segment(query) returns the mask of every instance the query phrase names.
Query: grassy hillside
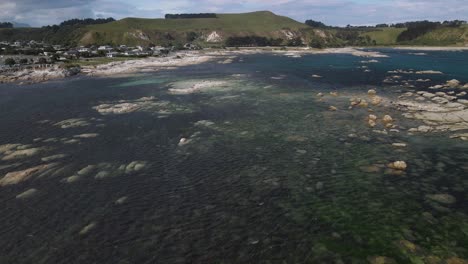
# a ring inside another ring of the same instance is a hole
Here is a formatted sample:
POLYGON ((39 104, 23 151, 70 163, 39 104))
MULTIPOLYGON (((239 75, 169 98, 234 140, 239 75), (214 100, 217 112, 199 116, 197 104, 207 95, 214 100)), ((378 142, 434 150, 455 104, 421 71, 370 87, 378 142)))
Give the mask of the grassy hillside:
POLYGON ((146 45, 150 44, 161 45, 180 45, 189 42, 193 42, 203 47, 216 46, 223 46, 229 37, 238 37, 255 36, 281 40, 282 45, 288 44, 289 40, 300 38, 306 45, 313 41, 320 42, 320 46, 369 45, 418 45, 444 46, 449 45, 463 46, 468 44, 468 25, 456 28, 450 27, 439 27, 415 38, 410 41, 402 42, 397 41, 399 35, 407 29, 403 28, 314 28, 284 16, 279 16, 267 11, 238 14, 217 14, 217 18, 169 19, 154 19, 128 18, 104 24, 83 26, 68 26, 41 28, 24 28, 0 29, 0 40, 14 41, 19 40, 42 40, 51 44, 82 45, 109 45, 146 45))
POLYGON ((396 45, 397 43, 397 38, 400 33, 406 30, 405 28, 383 28, 377 30, 363 33, 362 35, 366 36, 366 35, 370 37, 371 39, 376 41, 377 45, 396 45))
POLYGON ((299 36, 308 39, 315 35, 315 31, 311 28, 304 24, 296 21, 287 17, 279 16, 267 11, 239 14, 218 14, 216 18, 176 19, 152 19, 128 18, 105 24, 88 26, 85 33, 79 41, 82 44, 89 44, 93 43, 104 44, 130 44, 147 43, 164 44, 177 42, 182 43, 186 43, 188 34, 196 36, 196 40, 201 43, 222 43, 227 37, 234 36, 243 36, 252 35, 275 38, 282 38, 286 40, 291 37, 299 36))
POLYGON ((464 46, 462 45, 468 44, 468 26, 466 25, 459 28, 454 28, 446 27, 437 29, 426 34, 410 42, 410 44, 417 45, 459 45, 464 46))
POLYGON ((415 39, 410 41, 400 42, 397 41, 398 36, 407 29, 403 28, 388 28, 378 29, 371 31, 362 32, 361 35, 368 36, 372 39, 376 41, 377 45, 413 45, 436 46, 463 46, 468 44, 468 25, 465 25, 457 28, 451 27, 441 27, 431 31, 415 39))

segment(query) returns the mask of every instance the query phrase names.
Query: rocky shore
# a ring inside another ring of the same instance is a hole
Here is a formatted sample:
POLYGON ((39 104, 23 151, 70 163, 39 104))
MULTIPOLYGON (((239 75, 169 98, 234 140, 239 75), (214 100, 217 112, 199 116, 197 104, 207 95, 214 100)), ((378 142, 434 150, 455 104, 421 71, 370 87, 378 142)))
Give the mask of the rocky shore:
POLYGON ((204 63, 209 61, 218 60, 220 64, 225 64, 232 63, 237 56, 242 55, 265 53, 270 53, 283 56, 288 56, 294 58, 299 58, 303 55, 312 54, 350 54, 354 56, 372 58, 380 58, 388 56, 376 51, 368 51, 356 48, 346 48, 315 49, 307 48, 297 48, 285 50, 277 50, 269 48, 257 48, 226 50, 219 50, 185 51, 173 53, 171 56, 163 57, 153 57, 133 60, 117 61, 105 64, 92 66, 73 67, 69 68, 56 65, 52 67, 36 69, 29 69, 0 73, 0 83, 7 83, 30 84, 82 74, 93 76, 109 76, 127 74, 144 71, 156 71, 162 69, 169 69, 175 67, 180 67, 204 63))
POLYGON ((0 83, 10 83, 29 84, 47 81, 50 80, 63 78, 76 75, 76 74, 80 73, 80 67, 71 67, 67 68, 56 65, 54 66, 45 68, 33 69, 25 69, 18 71, 13 71, 0 73, 0 83))

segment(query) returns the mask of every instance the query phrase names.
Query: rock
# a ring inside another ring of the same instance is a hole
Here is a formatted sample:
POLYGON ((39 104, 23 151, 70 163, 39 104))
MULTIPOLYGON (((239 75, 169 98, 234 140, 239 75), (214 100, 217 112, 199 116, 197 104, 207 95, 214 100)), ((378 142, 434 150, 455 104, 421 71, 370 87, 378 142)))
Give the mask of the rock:
POLYGON ((324 94, 320 92, 321 93, 317 93, 318 98, 319 97, 323 97, 324 95, 324 94))
POLYGON ((63 154, 56 154, 58 155, 54 155, 46 157, 41 158, 42 161, 47 162, 48 162, 60 159, 67 157, 67 155, 63 154))
POLYGON ((76 173, 79 175, 86 175, 91 173, 96 167, 95 165, 89 165, 83 168, 79 171, 76 173))
POLYGON ((403 148, 407 147, 407 144, 405 143, 393 143, 392 146, 396 147, 403 148))
POLYGON ((369 119, 368 124, 370 127, 375 127, 376 126, 376 122, 374 120, 370 120, 369 119))
POLYGON ((453 196, 449 194, 434 194, 432 195, 426 195, 426 199, 427 198, 430 200, 443 204, 448 205, 456 203, 456 198, 453 196))
POLYGON ((114 203, 119 205, 125 203, 128 198, 127 196, 124 196, 120 198, 115 201, 116 202, 114 203))
POLYGON ((358 104, 359 107, 366 108, 368 107, 368 102, 365 100, 361 100, 358 104))
POLYGON ((468 264, 468 260, 463 259, 456 257, 452 257, 446 260, 446 264, 468 264))
POLYGON ((436 96, 435 94, 431 93, 423 93, 422 96, 426 98, 430 99, 436 96))
POLYGON ((374 96, 371 100, 371 104, 375 106, 381 104, 381 103, 383 100, 382 98, 378 96, 374 96))
POLYGON ((68 177, 64 179, 64 182, 69 183, 73 183, 79 180, 80 178, 81 177, 77 175, 73 175, 73 176, 68 177))
POLYGON ((373 257, 368 257, 368 262, 369 260, 370 264, 397 264, 397 262, 393 259, 388 257, 382 256, 371 256, 373 257))
POLYGON ((97 224, 95 223, 97 222, 91 222, 91 223, 84 227, 83 227, 79 233, 80 235, 84 235, 88 233, 90 233, 88 232, 95 228, 97 224))
POLYGON ((418 250, 418 247, 413 243, 407 240, 402 240, 398 241, 398 247, 399 247, 404 250, 407 251, 414 253, 415 252, 418 250))
POLYGON ((372 89, 368 90, 368 95, 373 96, 375 96, 377 94, 376 90, 372 89))
POLYGON ((191 141, 189 139, 185 138, 181 138, 178 144, 178 146, 182 146, 187 144, 191 141))
POLYGON ((449 100, 445 98, 441 97, 435 97, 431 99, 433 101, 439 104, 445 104, 449 102, 449 100))
POLYGON ((38 191, 37 189, 32 188, 22 193, 17 195, 16 198, 19 199, 26 199, 31 197, 35 195, 38 191))
POLYGON ((385 115, 383 119, 383 122, 386 123, 392 123, 393 122, 393 118, 389 115, 385 115))
POLYGON ((452 88, 456 88, 456 87, 460 86, 460 81, 456 80, 457 79, 453 79, 448 81, 447 80, 446 85, 452 88))
POLYGON ((311 76, 314 78, 322 78, 322 76, 314 74, 311 76))
POLYGON ((423 125, 422 125, 418 127, 417 130, 419 132, 426 133, 431 131, 432 129, 431 127, 423 125))
POLYGON ((47 164, 45 165, 41 165, 24 170, 20 171, 11 172, 7 173, 4 177, 0 179, 0 186, 4 186, 16 184, 27 180, 34 176, 34 175, 42 172, 56 165, 57 164, 47 164))
POLYGON ((334 106, 330 106, 329 109, 331 111, 337 111, 337 108, 334 106))
POLYGON ((324 183, 322 182, 317 182, 315 188, 317 189, 315 190, 319 190, 323 189, 324 183))
POLYGON ((338 96, 338 92, 334 91, 336 92, 330 92, 330 95, 335 96, 335 97, 338 96))
POLYGON ((76 138, 81 138, 85 139, 90 138, 94 138, 99 136, 99 134, 95 133, 90 133, 86 134, 82 134, 73 136, 76 138))
POLYGON ((389 163, 387 166, 388 168, 396 170, 399 170, 403 171, 407 169, 407 165, 405 161, 394 161, 396 162, 389 163))
POLYGON ((372 114, 368 116, 368 120, 371 120, 376 121, 377 120, 377 116, 376 116, 372 114))
POLYGON ((444 73, 440 71, 430 70, 425 70, 423 71, 416 71, 415 74, 442 74, 444 73))

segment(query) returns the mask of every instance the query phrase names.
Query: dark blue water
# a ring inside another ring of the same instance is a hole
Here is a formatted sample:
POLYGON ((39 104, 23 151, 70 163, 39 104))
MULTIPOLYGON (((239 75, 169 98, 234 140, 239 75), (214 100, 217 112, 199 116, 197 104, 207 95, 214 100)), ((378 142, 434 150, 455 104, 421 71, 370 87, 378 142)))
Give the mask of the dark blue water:
MULTIPOLYGON (((26 86, 0 84, 0 263, 388 263, 382 260, 400 263, 464 263, 468 257, 468 144, 443 134, 410 135, 404 132, 385 135, 372 132, 363 120, 369 114, 367 109, 333 112, 315 95, 320 92, 338 91, 345 95, 365 94, 369 88, 376 88, 382 96, 394 98, 409 89, 423 90, 451 79, 468 82, 468 52, 428 52, 423 56, 412 55, 410 51, 382 49, 387 58, 364 58, 341 54, 307 55, 299 59, 265 54, 239 56, 232 64, 210 63, 154 73, 115 78, 80 77, 26 86), (382 83, 394 69, 409 70, 436 70, 445 73, 440 75, 401 74, 403 79, 431 78, 431 82, 415 83, 414 89, 382 83), (391 175, 382 168, 372 172, 367 168, 397 160, 407 161, 408 168, 404 175, 391 175), (189 94, 174 94, 168 89, 189 87, 204 80, 224 82, 189 94), (122 113, 96 111, 96 107, 104 104, 114 108, 126 103, 135 106, 134 110, 122 113), (449 194, 455 201, 435 202, 432 196, 438 194, 449 194), (408 143, 408 148, 399 149, 390 146, 396 142, 408 143), (370 72, 364 72, 363 65, 367 65, 370 72), (372 59, 378 63, 361 63, 372 59), (312 78, 313 73, 323 78, 312 78)), ((383 107, 373 110, 381 114, 391 114, 403 126, 410 126, 418 121, 404 119, 397 110, 383 107)), ((348 98, 336 97, 336 105, 347 103, 348 98)))

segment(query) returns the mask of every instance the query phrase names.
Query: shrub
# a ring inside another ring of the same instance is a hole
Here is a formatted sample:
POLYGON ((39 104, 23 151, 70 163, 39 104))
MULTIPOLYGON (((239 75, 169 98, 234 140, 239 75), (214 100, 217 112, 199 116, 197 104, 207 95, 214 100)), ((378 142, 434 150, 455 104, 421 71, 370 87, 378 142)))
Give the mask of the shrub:
POLYGON ((6 65, 10 66, 10 67, 16 64, 16 61, 12 58, 7 58, 4 63, 6 65))

